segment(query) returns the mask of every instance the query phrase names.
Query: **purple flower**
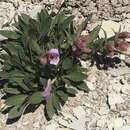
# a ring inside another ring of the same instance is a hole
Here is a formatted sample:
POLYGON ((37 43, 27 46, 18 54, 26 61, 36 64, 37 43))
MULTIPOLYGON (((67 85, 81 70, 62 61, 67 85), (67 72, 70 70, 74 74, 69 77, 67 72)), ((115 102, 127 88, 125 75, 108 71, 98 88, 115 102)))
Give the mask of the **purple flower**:
POLYGON ((51 49, 50 49, 48 53, 48 59, 50 64, 57 65, 58 64, 60 59, 60 55, 58 49, 53 49, 55 48, 51 49))
POLYGON ((49 84, 48 83, 45 89, 42 93, 42 96, 47 102, 48 100, 51 95, 52 86, 49 84))

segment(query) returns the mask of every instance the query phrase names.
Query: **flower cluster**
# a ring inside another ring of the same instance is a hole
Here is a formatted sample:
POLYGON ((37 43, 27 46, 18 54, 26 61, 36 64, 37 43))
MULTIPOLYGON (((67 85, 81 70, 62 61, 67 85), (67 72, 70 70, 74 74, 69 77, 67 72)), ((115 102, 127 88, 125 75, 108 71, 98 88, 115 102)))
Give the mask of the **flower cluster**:
POLYGON ((89 35, 85 36, 87 35, 82 35, 77 39, 76 39, 73 46, 72 47, 72 53, 76 56, 78 56, 82 54, 82 53, 86 53, 87 54, 91 53, 91 49, 87 47, 87 46, 89 42, 89 37, 90 39, 89 35))
POLYGON ((123 51, 121 52, 126 52, 127 51, 129 46, 128 39, 129 37, 130 39, 130 33, 128 32, 121 32, 120 34, 119 32, 118 39, 114 41, 111 41, 107 44, 105 46, 106 49, 108 54, 111 55, 113 55, 116 50, 123 51))

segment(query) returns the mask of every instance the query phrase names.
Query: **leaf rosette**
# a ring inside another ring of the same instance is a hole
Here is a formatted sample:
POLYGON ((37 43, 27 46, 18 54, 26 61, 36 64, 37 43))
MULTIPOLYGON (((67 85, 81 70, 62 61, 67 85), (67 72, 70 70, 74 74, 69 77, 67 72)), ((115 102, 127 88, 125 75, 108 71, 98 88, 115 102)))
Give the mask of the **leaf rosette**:
POLYGON ((67 100, 69 96, 73 96, 77 93, 77 89, 82 90, 88 93, 88 87, 84 81, 86 77, 86 70, 82 67, 80 62, 80 58, 84 53, 85 47, 91 52, 86 45, 87 41, 80 37, 82 30, 84 30, 91 16, 86 20, 79 26, 78 30, 75 29, 73 22, 74 16, 65 16, 64 12, 60 12, 55 16, 52 17, 46 10, 43 10, 37 15, 37 19, 34 19, 29 16, 25 14, 18 15, 18 21, 12 25, 16 28, 14 31, 4 30, 0 30, 0 34, 8 38, 0 44, 0 47, 6 52, 0 55, 1 59, 1 63, 3 64, 2 70, 0 73, 1 81, 5 81, 1 88, 4 93, 4 96, 6 107, 2 110, 8 112, 8 118, 10 119, 19 118, 31 104, 36 108, 41 104, 45 105, 45 112, 48 118, 51 119, 55 113, 57 114, 61 108, 61 107, 67 100), (76 50, 73 51, 74 46, 76 50))

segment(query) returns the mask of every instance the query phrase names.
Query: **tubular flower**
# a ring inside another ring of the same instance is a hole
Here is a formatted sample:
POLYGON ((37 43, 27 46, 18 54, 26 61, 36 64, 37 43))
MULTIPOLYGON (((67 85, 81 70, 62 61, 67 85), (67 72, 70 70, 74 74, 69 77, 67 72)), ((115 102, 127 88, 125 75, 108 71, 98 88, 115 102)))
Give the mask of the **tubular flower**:
POLYGON ((58 49, 53 49, 55 48, 51 49, 50 49, 48 53, 48 60, 50 64, 57 65, 59 63, 60 59, 60 55, 58 49))
POLYGON ((51 84, 49 79, 47 85, 45 89, 42 93, 42 97, 46 100, 44 101, 48 101, 49 97, 50 99, 52 89, 52 85, 51 84))

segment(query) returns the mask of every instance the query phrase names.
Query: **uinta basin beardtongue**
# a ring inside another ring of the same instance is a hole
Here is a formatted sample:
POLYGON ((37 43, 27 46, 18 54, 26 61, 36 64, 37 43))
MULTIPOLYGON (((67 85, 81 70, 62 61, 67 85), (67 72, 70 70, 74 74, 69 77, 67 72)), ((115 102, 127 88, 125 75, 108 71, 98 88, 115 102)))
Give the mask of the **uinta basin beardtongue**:
POLYGON ((89 42, 89 35, 81 35, 74 43, 74 45, 72 47, 72 51, 74 54, 74 55, 78 56, 79 55, 83 52, 84 53, 90 53, 91 51, 91 49, 87 47, 86 47, 89 42))
POLYGON ((60 60, 60 55, 58 49, 52 48, 54 49, 50 49, 48 52, 48 57, 49 63, 54 65, 58 65, 58 64, 60 60))
POLYGON ((48 80, 46 87, 42 93, 42 97, 46 100, 44 101, 48 101, 49 97, 51 96, 52 86, 50 82, 50 80, 48 80))
POLYGON ((118 50, 123 51, 127 51, 129 46, 129 43, 127 41, 120 39, 115 43, 115 46, 118 50))

